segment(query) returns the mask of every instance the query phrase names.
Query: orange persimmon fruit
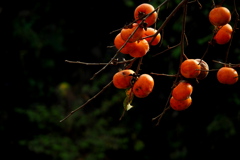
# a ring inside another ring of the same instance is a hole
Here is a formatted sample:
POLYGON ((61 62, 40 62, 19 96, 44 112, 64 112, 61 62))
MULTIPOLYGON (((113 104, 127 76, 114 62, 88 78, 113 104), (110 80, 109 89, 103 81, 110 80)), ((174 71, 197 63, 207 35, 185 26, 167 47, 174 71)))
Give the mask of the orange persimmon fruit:
POLYGON ((226 25, 220 27, 220 28, 215 35, 213 39, 214 39, 216 43, 221 45, 224 44, 228 43, 230 41, 232 34, 233 30, 231 25, 230 24, 226 24, 226 25))
POLYGON ((133 44, 132 50, 129 52, 129 55, 136 58, 141 57, 142 57, 147 54, 147 53, 149 50, 149 45, 147 41, 148 40, 143 39, 138 41, 137 41, 131 44, 133 44))
POLYGON ((121 32, 121 36, 124 41, 127 41, 128 40, 128 42, 134 42, 142 38, 143 32, 144 34, 144 29, 137 24, 139 23, 133 23, 133 24, 125 26, 121 31, 120 34, 121 32), (129 40, 128 39, 131 35, 133 36, 131 38, 129 40), (134 31, 134 34, 132 35, 132 34, 134 31))
POLYGON ((179 101, 187 99, 190 95, 191 96, 193 90, 193 86, 191 84, 184 80, 181 80, 177 85, 177 86, 173 88, 172 93, 172 97, 179 101))
POLYGON ((177 100, 173 97, 170 98, 170 102, 168 103, 170 103, 170 107, 175 110, 177 111, 181 111, 187 109, 192 103, 192 99, 190 95, 187 99, 179 101, 180 100, 177 100))
POLYGON ((151 27, 146 27, 148 28, 144 31, 143 36, 142 38, 146 39, 150 45, 154 46, 158 44, 160 42, 161 38, 161 34, 159 32, 154 38, 153 40, 153 37, 149 37, 148 36, 150 36, 154 35, 157 31, 157 30, 151 27), (149 38, 143 38, 146 37, 147 37, 149 38), (150 43, 151 41, 151 45, 150 43))
POLYGON ((156 11, 154 11, 155 9, 151 4, 145 3, 143 3, 141 4, 135 8, 134 13, 134 17, 136 21, 137 19, 137 23, 140 23, 142 19, 142 18, 151 13, 151 15, 149 15, 145 20, 145 24, 146 22, 147 26, 151 26, 152 25, 156 22, 157 18, 158 15, 156 11))
POLYGON ((181 63, 180 68, 180 72, 182 75, 183 76, 186 78, 195 78, 200 74, 201 66, 199 63, 199 62, 194 59, 187 59, 181 63))
POLYGON ((120 33, 115 37, 114 42, 114 46, 118 49, 119 49, 126 43, 126 45, 119 51, 124 54, 128 54, 133 50, 133 46, 134 44, 133 43, 125 42, 121 37, 121 34, 120 33))
POLYGON ((133 75, 135 72, 133 70, 129 69, 124 69, 126 70, 122 70, 114 74, 113 79, 113 83, 116 88, 121 89, 125 89, 131 87, 131 81, 133 77, 133 75))
POLYGON ((228 85, 235 84, 238 80, 238 73, 234 68, 228 67, 223 67, 219 69, 217 73, 217 78, 220 83, 225 84, 230 84, 228 85))
POLYGON ((133 85, 133 89, 132 90, 135 96, 139 98, 144 98, 148 96, 152 91, 154 86, 154 79, 148 74, 143 74, 139 76, 139 77, 133 85))
POLYGON ((209 13, 209 19, 210 23, 216 26, 222 26, 230 22, 231 18, 231 14, 228 8, 220 6, 221 7, 216 7, 212 9, 209 13))

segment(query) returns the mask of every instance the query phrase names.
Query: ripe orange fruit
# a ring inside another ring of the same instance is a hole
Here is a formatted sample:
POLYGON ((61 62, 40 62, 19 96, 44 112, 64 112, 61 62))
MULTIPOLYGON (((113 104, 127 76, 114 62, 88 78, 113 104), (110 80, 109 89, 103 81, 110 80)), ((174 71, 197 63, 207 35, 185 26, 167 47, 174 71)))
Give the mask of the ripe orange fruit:
POLYGON ((226 24, 230 22, 231 18, 231 14, 229 10, 225 7, 216 7, 212 9, 209 13, 209 20, 211 23, 212 24, 216 26, 221 26, 226 24))
POLYGON ((133 77, 132 75, 135 73, 134 71, 130 69, 125 69, 127 70, 123 70, 118 72, 114 74, 113 79, 113 83, 115 87, 121 89, 125 89, 131 87, 131 81, 133 77))
POLYGON ((180 81, 176 87, 172 90, 172 97, 179 101, 187 99, 192 93, 193 89, 192 85, 186 81, 185 80, 181 80, 183 81, 180 81))
POLYGON ((170 100, 170 107, 175 110, 177 111, 181 111, 187 109, 192 103, 192 99, 193 98, 189 97, 187 99, 179 101, 177 100, 173 97, 171 97, 170 100))
POLYGON ((150 16, 146 18, 145 23, 148 25, 146 26, 150 26, 152 25, 156 22, 157 18, 157 15, 158 17, 156 10, 154 13, 153 11, 155 10, 153 6, 152 5, 147 3, 142 3, 144 4, 141 4, 135 8, 134 15, 135 20, 138 20, 137 23, 140 23, 142 18, 148 14, 151 14, 149 13, 153 12, 150 16))
POLYGON ((225 44, 229 42, 230 41, 233 30, 230 24, 227 24, 223 26, 218 30, 213 39, 214 39, 217 44, 225 44))
MULTIPOLYGON (((161 38, 161 36, 159 32, 152 42, 151 41, 153 38, 153 37, 144 38, 148 41, 149 44, 151 42, 150 46, 151 45, 154 46, 158 44, 160 42, 161 38)), ((146 28, 148 29, 144 31, 142 38, 153 35, 157 32, 157 30, 153 28, 149 27, 146 28)))
POLYGON ((225 84, 233 84, 237 82, 238 80, 238 74, 236 70, 230 67, 223 67, 219 69, 217 73, 217 78, 220 83, 225 84))
POLYGON ((148 96, 152 91, 154 86, 154 80, 151 75, 146 74, 142 74, 136 81, 133 86, 133 90, 132 90, 135 96, 139 98, 143 98, 148 96))
POLYGON ((149 46, 148 42, 144 39, 136 41, 132 43, 127 42, 127 44, 121 37, 121 34, 120 33, 115 37, 114 42, 114 44, 117 49, 119 49, 126 43, 126 45, 119 51, 124 54, 128 54, 133 57, 141 57, 145 55, 146 55, 146 54, 149 50, 149 46))
POLYGON ((199 63, 194 59, 188 59, 184 61, 183 61, 181 65, 180 66, 180 72, 182 75, 183 76, 186 78, 195 78, 199 75, 201 71, 200 72, 201 67, 199 63))
POLYGON ((133 43, 134 45, 133 44, 133 49, 132 49, 130 53, 129 51, 129 55, 136 58, 139 57, 143 57, 149 50, 149 46, 148 42, 144 39, 137 41, 133 43))
POLYGON ((209 68, 208 64, 203 60, 199 59, 195 59, 198 63, 201 62, 200 64, 201 68, 201 69, 200 73, 197 77, 198 80, 202 80, 203 79, 207 77, 205 76, 207 76, 209 72, 208 73, 209 68))
POLYGON ((144 32, 144 29, 142 27, 138 26, 138 23, 133 23, 133 24, 126 26, 122 29, 120 33, 121 33, 121 36, 124 41, 126 41, 133 32, 135 31, 135 32, 129 40, 128 42, 134 42, 140 39, 140 37, 141 39, 144 32), (137 31, 136 29, 137 27, 137 31))
MULTIPOLYGON (((125 41, 121 38, 121 34, 120 33, 115 37, 114 42, 114 44, 117 49, 119 49, 124 45, 125 41)), ((129 51, 130 53, 133 49, 133 45, 135 44, 129 43, 127 42, 125 46, 123 46, 125 47, 121 49, 120 52, 124 54, 129 54, 129 51)))

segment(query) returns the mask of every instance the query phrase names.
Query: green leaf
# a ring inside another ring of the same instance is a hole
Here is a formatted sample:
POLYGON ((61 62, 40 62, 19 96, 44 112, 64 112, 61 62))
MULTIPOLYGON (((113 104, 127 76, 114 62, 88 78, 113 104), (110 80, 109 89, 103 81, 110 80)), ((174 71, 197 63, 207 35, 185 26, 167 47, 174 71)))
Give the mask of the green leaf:
POLYGON ((126 98, 124 100, 123 104, 124 108, 126 111, 130 110, 133 106, 131 104, 134 97, 134 95, 132 91, 131 92, 131 88, 127 90, 126 91, 126 98))
POLYGON ((129 110, 134 106, 129 103, 125 106, 124 107, 127 112, 129 110))

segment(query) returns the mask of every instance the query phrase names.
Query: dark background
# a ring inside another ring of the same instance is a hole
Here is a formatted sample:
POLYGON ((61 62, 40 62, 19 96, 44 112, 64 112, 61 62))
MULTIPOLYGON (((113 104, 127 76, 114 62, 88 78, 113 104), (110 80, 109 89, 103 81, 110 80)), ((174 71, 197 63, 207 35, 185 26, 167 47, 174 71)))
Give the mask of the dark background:
MULTIPOLYGON (((133 12, 136 6, 147 1, 132 0, 104 1, 49 1, 0 1, 0 52, 2 56, 2 101, 0 110, 1 156, 7 159, 22 158, 26 159, 83 160, 118 160, 127 158, 147 160, 158 159, 184 160, 189 159, 223 158, 228 159, 240 159, 239 151, 240 135, 240 107, 239 82, 233 85, 224 85, 219 83, 216 78, 216 71, 211 71, 207 78, 197 83, 191 79, 194 89, 192 96, 193 103, 187 110, 179 112, 169 110, 165 113, 158 126, 151 119, 161 113, 165 105, 175 79, 171 77, 153 75, 155 82, 155 87, 152 93, 144 99, 134 98, 133 103, 134 108, 128 111, 120 122, 119 118, 123 110, 123 102, 125 91, 111 86, 83 108, 61 123, 59 121, 71 111, 84 103, 98 92, 111 81, 112 75, 124 66, 109 66, 92 80, 88 80, 103 66, 90 66, 66 63, 65 60, 89 62, 108 62, 117 50, 106 46, 113 46, 113 40, 118 32, 108 33, 122 27, 133 20, 133 12)), ((182 7, 171 19, 162 33, 162 45, 151 47, 150 51, 144 58, 140 73, 157 73, 176 74, 179 67, 180 47, 177 47, 155 57, 152 56, 166 49, 168 45, 173 46, 180 42, 182 23, 182 7)), ((214 27, 208 22, 208 14, 213 5, 211 1, 198 0, 202 4, 202 9, 197 2, 188 3, 188 13, 186 23, 186 35, 189 43, 185 48, 185 52, 188 58, 200 58, 205 52, 212 37, 214 27)), ((222 65, 211 61, 216 60, 224 62, 229 44, 210 46, 204 59, 209 65, 210 69, 219 69, 222 65)), ((236 30, 229 53, 228 62, 238 64, 240 60, 240 51, 239 30, 236 30)), ((172 0, 161 8, 156 28, 160 27, 163 22, 180 1, 172 0)), ((232 12, 234 11, 233 1, 226 1, 215 0, 216 5, 222 3, 232 12)), ((148 2, 156 7, 161 4, 162 0, 148 2)), ((119 54, 118 59, 131 59, 128 55, 119 54)), ((233 27, 237 14, 233 14, 230 23, 233 27)), ((136 63, 132 69, 136 69, 136 63)), ((237 8, 239 13, 239 3, 237 8)))

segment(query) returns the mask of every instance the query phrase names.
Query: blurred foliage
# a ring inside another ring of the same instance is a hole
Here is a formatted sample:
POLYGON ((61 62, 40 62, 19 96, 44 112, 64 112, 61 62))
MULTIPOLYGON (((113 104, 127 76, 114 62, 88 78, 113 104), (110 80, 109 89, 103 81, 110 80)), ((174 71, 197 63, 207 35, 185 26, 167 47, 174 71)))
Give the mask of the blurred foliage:
MULTIPOLYGON (((119 119, 123 110, 124 90, 119 90, 111 86, 102 93, 86 106, 61 123, 59 121, 72 111, 83 104, 97 93, 111 80, 112 75, 123 66, 109 66, 93 80, 88 79, 103 66, 89 66, 65 63, 64 59, 88 62, 108 62, 114 54, 116 50, 106 47, 113 44, 113 39, 116 33, 108 34, 114 30, 120 28, 133 20, 133 9, 139 4, 147 1, 128 0, 118 1, 85 1, 80 5, 75 1, 49 1, 18 1, 13 4, 9 1, 0 1, 0 21, 1 45, 0 50, 3 56, 3 102, 0 111, 0 121, 1 143, 4 148, 1 156, 9 159, 22 158, 26 159, 77 160, 118 160, 126 158, 133 159, 163 159, 178 160, 214 158, 239 159, 240 127, 240 110, 239 83, 233 86, 227 86, 218 83, 215 76, 216 72, 210 72, 208 78, 197 85, 194 81, 193 104, 189 109, 182 112, 170 111, 166 112, 158 126, 151 119, 161 113, 171 89, 174 78, 154 76, 156 83, 153 93, 144 99, 133 98, 133 108, 127 112, 120 122, 119 119)), ((180 47, 169 50, 153 58, 152 55, 162 52, 170 46, 177 45, 180 40, 182 25, 182 10, 180 9, 172 18, 162 32, 162 38, 161 46, 153 46, 148 55, 144 58, 141 73, 148 72, 176 74, 179 65, 180 47)), ((186 34, 188 41, 185 51, 190 58, 201 57, 205 51, 214 29, 208 21, 207 15, 213 3, 200 0, 202 7, 195 1, 188 5, 188 14, 186 24, 186 34)), ((209 52, 204 58, 211 68, 216 69, 222 65, 212 63, 212 59, 224 61, 227 46, 216 45, 209 48, 209 52)), ((239 31, 236 29, 228 60, 232 63, 239 63, 239 31)), ((173 0, 161 7, 158 21, 156 27, 160 26, 180 0, 173 0)), ((162 0, 149 1, 156 7, 164 1, 162 0)), ((225 5, 233 11, 232 1, 225 1, 225 5)), ((118 59, 129 58, 128 56, 119 55, 118 59)), ((240 12, 239 3, 237 12, 240 12)), ((215 0, 216 4, 222 2, 215 0)))

